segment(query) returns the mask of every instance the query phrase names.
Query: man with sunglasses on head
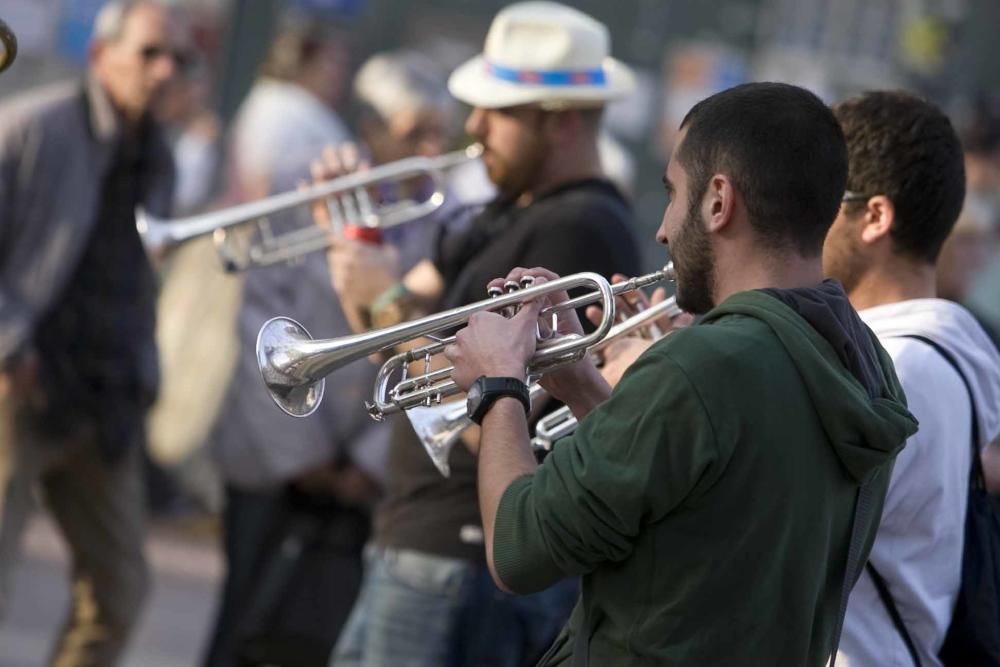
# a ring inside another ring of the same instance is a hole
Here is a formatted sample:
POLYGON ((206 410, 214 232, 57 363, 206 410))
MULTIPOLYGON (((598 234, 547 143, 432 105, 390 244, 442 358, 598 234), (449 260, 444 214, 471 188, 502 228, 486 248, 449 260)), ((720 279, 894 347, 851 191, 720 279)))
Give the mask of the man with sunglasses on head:
POLYGON ((72 608, 52 655, 53 665, 116 665, 139 616, 149 584, 143 551, 145 527, 142 458, 145 415, 157 392, 158 370, 154 334, 155 276, 135 228, 134 210, 140 205, 156 215, 168 215, 175 175, 169 151, 150 112, 162 90, 183 64, 184 30, 177 16, 157 1, 119 1, 107 3, 96 17, 86 76, 82 82, 48 88, 15 99, 0 111, 0 478, 0 609, 37 483, 69 547, 72 565, 72 608))
MULTIPOLYGON (((529 2, 508 6, 495 17, 486 39, 485 52, 457 69, 449 79, 452 95, 473 107, 465 131, 485 147, 483 162, 500 195, 460 233, 444 233, 429 258, 401 277, 387 252, 380 254, 356 241, 341 240, 330 254, 332 276, 345 310, 356 309, 358 321, 381 327, 486 298, 485 283, 495 274, 527 262, 560 266, 561 272, 637 273, 638 259, 629 206, 603 173, 596 145, 603 107, 608 101, 628 95, 634 84, 625 66, 610 57, 607 28, 572 8, 549 2, 529 2)), ((406 418, 398 417, 390 447, 385 496, 377 510, 363 589, 333 656, 332 665, 524 665, 536 661, 559 629, 576 597, 576 583, 568 580, 524 600, 498 592, 490 578, 483 554, 483 533, 477 501, 475 453, 461 444, 452 448, 448 479, 435 468, 406 418)))

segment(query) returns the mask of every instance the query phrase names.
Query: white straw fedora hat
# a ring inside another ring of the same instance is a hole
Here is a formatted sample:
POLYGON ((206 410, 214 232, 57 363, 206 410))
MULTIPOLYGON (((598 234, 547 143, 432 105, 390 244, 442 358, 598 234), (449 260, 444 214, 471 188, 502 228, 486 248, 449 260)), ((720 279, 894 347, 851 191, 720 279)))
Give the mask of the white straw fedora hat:
POLYGON ((629 95, 634 88, 634 78, 627 66, 609 56, 610 38, 606 27, 586 14, 558 3, 540 1, 518 3, 504 8, 494 18, 486 38, 484 52, 457 68, 449 78, 449 89, 456 98, 470 105, 485 108, 498 108, 526 104, 536 104, 549 109, 594 106, 629 95))

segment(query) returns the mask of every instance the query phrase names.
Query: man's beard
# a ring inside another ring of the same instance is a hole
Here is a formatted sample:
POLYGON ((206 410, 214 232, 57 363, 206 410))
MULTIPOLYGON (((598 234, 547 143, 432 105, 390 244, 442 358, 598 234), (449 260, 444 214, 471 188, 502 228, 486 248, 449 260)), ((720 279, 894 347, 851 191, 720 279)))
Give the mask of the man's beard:
POLYGON ((849 220, 843 230, 833 226, 824 243, 822 260, 824 276, 838 280, 848 294, 857 287, 866 269, 866 261, 860 247, 854 240, 856 232, 855 225, 849 220))
POLYGON ((534 188, 537 183, 545 159, 546 149, 538 143, 532 143, 530 149, 512 160, 502 157, 496 153, 492 153, 492 161, 487 163, 487 175, 497 188, 500 193, 509 197, 517 197, 534 188))
POLYGON ((698 208, 700 197, 693 200, 688 210, 677 238, 670 244, 671 254, 677 276, 676 282, 677 288, 676 297, 678 306, 687 312, 698 315, 703 314, 715 307, 713 292, 715 285, 713 251, 707 234, 703 227, 698 208))

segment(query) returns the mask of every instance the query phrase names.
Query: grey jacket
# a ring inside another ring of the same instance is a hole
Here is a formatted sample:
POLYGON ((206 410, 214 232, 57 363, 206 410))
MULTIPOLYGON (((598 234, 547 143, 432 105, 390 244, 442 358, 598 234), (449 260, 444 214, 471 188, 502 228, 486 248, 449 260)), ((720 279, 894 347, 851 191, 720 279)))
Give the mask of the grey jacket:
MULTIPOLYGON (((95 224, 104 177, 110 166, 120 125, 108 99, 96 83, 89 81, 54 85, 25 94, 0 107, 0 364, 30 344, 34 325, 72 277, 95 224)), ((151 170, 144 206, 156 215, 168 216, 174 184, 173 162, 167 144, 157 132, 147 164, 151 170)), ((149 367, 142 370, 151 381, 158 377, 155 348, 142 355, 149 367)))

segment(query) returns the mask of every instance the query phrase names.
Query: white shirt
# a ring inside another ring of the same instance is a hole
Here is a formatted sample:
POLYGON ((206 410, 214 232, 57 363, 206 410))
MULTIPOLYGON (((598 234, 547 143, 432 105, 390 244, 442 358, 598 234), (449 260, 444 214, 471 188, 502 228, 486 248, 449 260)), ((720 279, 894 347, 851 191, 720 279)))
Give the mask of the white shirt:
MULTIPOLYGON (((965 308, 941 299, 919 299, 884 305, 859 312, 892 357, 910 409, 919 421, 919 431, 909 439, 896 461, 870 561, 885 580, 924 665, 940 665, 937 655, 949 626, 959 587, 971 454, 971 408, 969 394, 959 375, 938 351, 922 341, 900 337, 909 334, 922 335, 945 347, 956 357, 974 392, 983 447, 1000 432, 1000 357, 983 330, 965 308)), ((863 572, 849 599, 837 664, 852 667, 910 667, 913 663, 867 572, 863 572)))

